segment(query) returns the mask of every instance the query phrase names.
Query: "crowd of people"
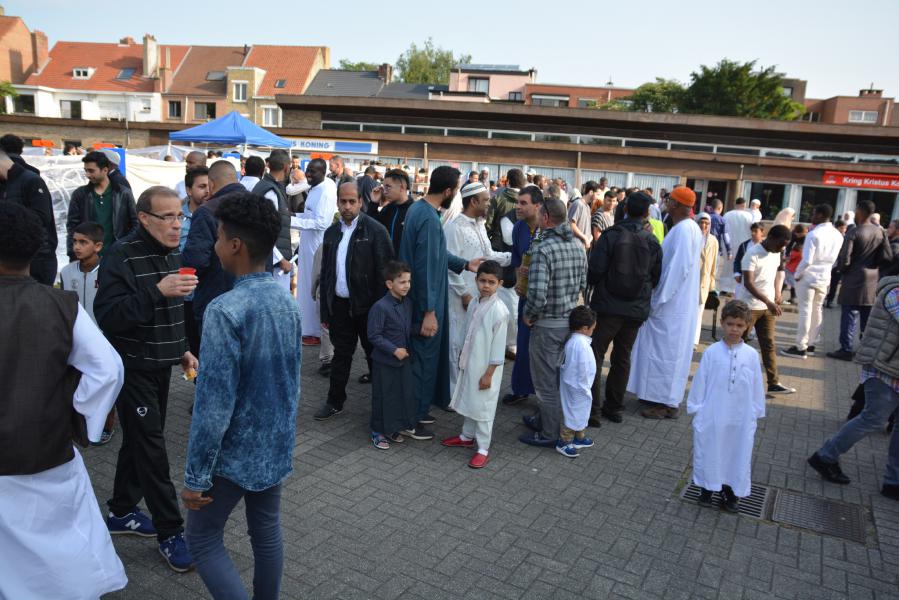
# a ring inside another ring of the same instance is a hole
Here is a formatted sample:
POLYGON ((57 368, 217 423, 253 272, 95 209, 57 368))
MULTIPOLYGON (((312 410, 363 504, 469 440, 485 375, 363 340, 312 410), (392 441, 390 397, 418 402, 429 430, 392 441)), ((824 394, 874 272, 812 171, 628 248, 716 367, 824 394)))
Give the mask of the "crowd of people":
MULTIPOLYGON (((701 207, 693 190, 681 185, 669 190, 614 189, 604 178, 579 188, 516 168, 491 181, 489 171, 463 173, 446 165, 431 170, 420 198, 420 174, 374 164, 353 175, 340 156, 311 160, 304 169, 285 151, 241 160, 241 168, 198 151, 187 154, 185 179, 174 189, 153 185, 134 199, 113 153, 88 152, 82 158, 88 183, 74 192, 66 223, 69 263, 57 278, 56 229, 46 185, 24 160, 14 135, 0 138, 0 304, 6 313, 0 333, 8 342, 0 352, 0 515, 37 505, 28 519, 0 519, 1 543, 12 558, 0 565, 0 596, 92 598, 127 585, 110 533, 154 537, 165 563, 178 573, 196 568, 213 597, 248 597, 223 543, 223 530, 237 503, 243 498, 254 557, 253 598, 278 598, 284 556, 279 518, 282 481, 292 472, 302 348, 318 348, 318 374, 329 378, 329 392, 313 416, 318 421, 339 418, 348 400, 347 387, 354 355, 360 345, 367 365, 359 383, 371 384, 368 439, 376 450, 436 437, 430 425, 461 416, 458 432, 441 445, 471 450, 466 464, 475 470, 488 466, 497 408, 533 402, 536 410, 523 418, 520 442, 573 459, 594 444, 587 430, 625 420, 625 392, 634 394, 646 419, 678 419, 708 302, 727 297, 720 316, 722 339, 705 348, 686 400, 694 431, 693 482, 701 488, 699 503, 734 511, 749 493, 755 422, 764 416, 766 395, 795 393, 779 377, 777 358, 802 359, 816 352, 824 307, 839 282, 840 348, 827 355, 863 364, 857 413, 807 462, 828 481, 846 484, 838 458, 864 435, 883 427, 899 403, 899 279, 892 246, 899 244, 899 223, 880 228, 871 202, 859 202, 852 219, 832 223, 833 209, 825 204, 813 207, 810 227, 793 225, 795 213, 787 208, 766 228, 756 202, 738 198, 730 211, 714 196, 701 207), (173 366, 196 386, 180 502, 187 508, 186 524, 170 471, 165 422, 173 366), (77 445, 104 444, 115 438, 117 425, 121 441, 107 514, 102 517, 77 445), (774 329, 788 288, 800 315, 794 346, 777 351, 774 329), (511 390, 501 397, 504 365, 512 362, 511 390), (865 333, 856 350, 856 328, 865 333), (609 370, 601 369, 610 346, 609 370)), ((894 434, 882 494, 899 500, 899 434, 894 434)))

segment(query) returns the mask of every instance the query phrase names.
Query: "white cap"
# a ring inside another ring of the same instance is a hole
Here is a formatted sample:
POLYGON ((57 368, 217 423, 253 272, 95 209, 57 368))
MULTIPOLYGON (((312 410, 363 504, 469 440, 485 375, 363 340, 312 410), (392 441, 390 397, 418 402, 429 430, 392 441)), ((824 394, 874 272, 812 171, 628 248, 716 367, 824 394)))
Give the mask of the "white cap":
POLYGON ((760 206, 761 202, 759 199, 752 199, 750 203, 751 207, 752 205, 756 206, 760 206))
POLYGON ((697 214, 695 218, 697 223, 703 220, 709 221, 710 222, 711 221, 710 216, 707 212, 701 212, 697 214))

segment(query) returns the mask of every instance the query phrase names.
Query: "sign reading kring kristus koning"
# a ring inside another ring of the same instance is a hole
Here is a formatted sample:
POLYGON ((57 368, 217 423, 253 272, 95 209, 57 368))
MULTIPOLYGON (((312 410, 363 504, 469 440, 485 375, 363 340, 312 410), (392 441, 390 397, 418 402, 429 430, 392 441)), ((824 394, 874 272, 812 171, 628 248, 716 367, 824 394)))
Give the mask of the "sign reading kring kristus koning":
POLYGON ((378 154, 378 142, 333 140, 324 139, 288 138, 293 144, 293 149, 298 151, 315 152, 357 154, 370 154, 374 155, 378 154))
POLYGON ((878 189, 899 191, 899 175, 886 175, 872 174, 849 172, 825 171, 823 177, 822 182, 827 185, 832 185, 844 187, 878 189))

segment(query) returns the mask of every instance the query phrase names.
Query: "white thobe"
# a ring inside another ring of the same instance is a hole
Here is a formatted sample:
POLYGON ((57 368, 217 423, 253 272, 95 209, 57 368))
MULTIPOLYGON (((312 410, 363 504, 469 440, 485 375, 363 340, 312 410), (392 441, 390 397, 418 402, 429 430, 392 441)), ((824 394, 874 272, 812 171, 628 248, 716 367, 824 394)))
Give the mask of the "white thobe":
POLYGON ((334 181, 326 177, 321 183, 309 189, 304 212, 291 218, 291 228, 300 230, 300 240, 298 254, 297 300, 301 313, 303 336, 321 337, 320 319, 316 302, 311 294, 314 256, 322 242, 325 230, 333 223, 337 208, 337 189, 334 181))
POLYGON ((738 497, 749 497, 751 489, 751 463, 756 421, 765 416, 765 389, 758 353, 750 346, 741 342, 732 347, 719 340, 705 351, 693 379, 687 402, 687 412, 693 415, 694 443, 693 480, 696 485, 711 491, 720 491, 723 485, 729 485, 738 497))
MULTIPOLYGON (((476 258, 484 257, 498 262, 502 266, 510 265, 511 253, 493 252, 486 230, 484 218, 474 219, 463 214, 458 215, 444 227, 447 249, 449 253, 469 261, 476 258)), ((459 364, 458 360, 465 337, 466 310, 462 303, 462 297, 467 293, 474 299, 478 298, 475 274, 468 271, 459 274, 449 271, 449 336, 450 358, 450 380, 451 396, 455 387, 455 383, 459 375, 459 364)))
POLYGON ((681 403, 689 374, 698 314, 699 294, 700 258, 704 240, 698 225, 691 219, 684 219, 670 230, 662 244, 662 272, 660 281, 652 295, 650 316, 640 329, 632 351, 630 371, 627 390, 641 399, 676 407, 681 403))
POLYGON ((750 211, 752 215, 752 221, 753 223, 758 222, 762 220, 762 215, 761 211, 757 208, 751 208, 750 211))
POLYGON ((565 427, 574 431, 583 431, 587 426, 592 403, 591 387, 596 373, 596 361, 592 348, 592 338, 579 333, 573 333, 566 343, 564 351, 564 361, 561 367, 560 380, 560 393, 565 427))
MULTIPOLYGON (((735 254, 741 244, 751 237, 751 226, 753 222, 753 216, 750 211, 743 209, 739 210, 735 209, 726 213, 723 217, 725 224, 725 234, 729 236, 730 246, 735 254)), ((719 261, 718 276, 718 290, 723 292, 734 293, 736 284, 733 271, 733 259, 719 261)))
MULTIPOLYGON (((0 598, 19 599, 63 598, 93 600, 104 594, 124 588, 127 582, 124 568, 116 553, 80 453, 76 450, 73 460, 36 474, 0 476, 0 581, 0 598)), ((72 398, 73 408, 85 417, 89 440, 98 442, 107 416, 124 382, 122 360, 80 305, 73 329, 72 347, 67 363, 83 374, 72 398)))

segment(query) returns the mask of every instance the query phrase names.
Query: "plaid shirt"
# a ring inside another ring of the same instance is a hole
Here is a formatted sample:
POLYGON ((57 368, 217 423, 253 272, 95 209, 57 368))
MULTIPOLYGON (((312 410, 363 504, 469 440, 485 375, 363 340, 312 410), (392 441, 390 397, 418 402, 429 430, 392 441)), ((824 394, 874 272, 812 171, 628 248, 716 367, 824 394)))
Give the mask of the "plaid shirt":
MULTIPOLYGON (((867 380, 873 378, 878 378, 890 387, 893 392, 899 394, 899 378, 895 378, 869 365, 862 366, 860 382, 863 383, 867 380)), ((884 298, 884 307, 893 318, 899 321, 899 287, 891 290, 884 298)))
POLYGON ((578 304, 579 296, 585 289, 587 269, 586 254, 582 244, 575 239, 569 224, 563 224, 543 232, 540 243, 535 246, 528 272, 528 289, 525 310, 525 317, 533 322, 543 319, 567 319, 572 309, 578 304))

